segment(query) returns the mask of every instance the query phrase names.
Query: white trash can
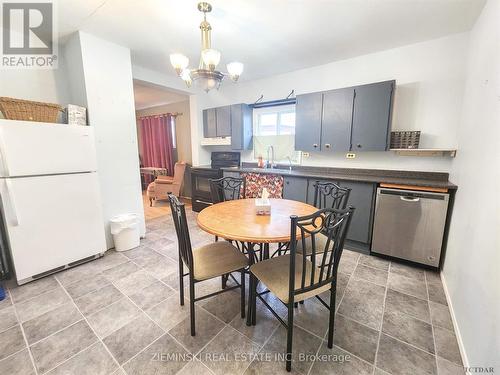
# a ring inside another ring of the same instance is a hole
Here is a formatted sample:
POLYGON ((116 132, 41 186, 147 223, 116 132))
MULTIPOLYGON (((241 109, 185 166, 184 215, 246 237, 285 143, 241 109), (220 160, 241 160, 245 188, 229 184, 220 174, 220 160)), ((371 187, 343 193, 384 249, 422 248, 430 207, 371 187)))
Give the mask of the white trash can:
POLYGON ((138 221, 138 215, 130 213, 116 216, 110 220, 111 233, 112 233, 116 251, 125 251, 139 246, 140 242, 140 237, 138 221))

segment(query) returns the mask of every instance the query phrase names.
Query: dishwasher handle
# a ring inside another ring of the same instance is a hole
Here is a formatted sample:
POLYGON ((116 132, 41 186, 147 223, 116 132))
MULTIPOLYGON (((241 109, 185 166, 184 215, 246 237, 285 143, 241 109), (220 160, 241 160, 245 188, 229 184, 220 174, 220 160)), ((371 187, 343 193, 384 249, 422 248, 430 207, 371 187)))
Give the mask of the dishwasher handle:
POLYGON ((409 202, 416 202, 420 201, 420 198, 418 197, 404 196, 400 196, 400 198, 402 201, 409 202))

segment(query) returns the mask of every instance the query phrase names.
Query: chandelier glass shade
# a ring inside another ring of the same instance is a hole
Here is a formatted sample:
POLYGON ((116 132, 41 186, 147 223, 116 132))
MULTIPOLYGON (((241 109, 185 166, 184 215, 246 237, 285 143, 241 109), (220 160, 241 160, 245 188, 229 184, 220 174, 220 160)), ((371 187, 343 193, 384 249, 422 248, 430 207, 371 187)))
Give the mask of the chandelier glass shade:
POLYGON ((231 62, 226 65, 227 73, 216 70, 221 58, 221 54, 218 50, 211 48, 211 26, 206 19, 206 14, 212 10, 212 6, 208 3, 202 2, 198 4, 198 10, 204 13, 204 18, 200 25, 201 35, 201 55, 198 69, 189 69, 189 60, 185 55, 178 53, 174 53, 170 55, 170 61, 178 76, 190 87, 194 82, 196 86, 201 88, 207 92, 214 88, 218 89, 225 76, 229 76, 233 82, 237 82, 244 69, 243 63, 238 62, 231 62))

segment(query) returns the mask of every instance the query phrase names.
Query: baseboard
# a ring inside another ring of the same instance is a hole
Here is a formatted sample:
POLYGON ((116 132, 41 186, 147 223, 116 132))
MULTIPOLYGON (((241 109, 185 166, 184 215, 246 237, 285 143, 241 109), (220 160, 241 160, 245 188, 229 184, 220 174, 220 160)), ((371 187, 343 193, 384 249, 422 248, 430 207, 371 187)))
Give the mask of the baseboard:
POLYGON ((463 365, 465 367, 469 367, 469 363, 468 358, 466 353, 459 326, 458 325, 451 298, 448 289, 444 275, 444 274, 441 270, 440 276, 448 305, 457 341, 462 359, 463 365))

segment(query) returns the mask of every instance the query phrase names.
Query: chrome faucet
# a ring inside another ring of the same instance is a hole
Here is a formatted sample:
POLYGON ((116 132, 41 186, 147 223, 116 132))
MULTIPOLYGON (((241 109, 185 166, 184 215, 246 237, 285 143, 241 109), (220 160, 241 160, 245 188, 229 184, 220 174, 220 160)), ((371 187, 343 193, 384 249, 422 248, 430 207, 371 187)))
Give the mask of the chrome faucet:
POLYGON ((268 164, 267 168, 274 168, 274 147, 271 145, 269 145, 267 151, 267 160, 268 164), (271 152, 271 159, 270 156, 270 150, 271 152))
POLYGON ((292 162, 290 156, 287 156, 287 157, 289 164, 289 171, 292 171, 292 162))

